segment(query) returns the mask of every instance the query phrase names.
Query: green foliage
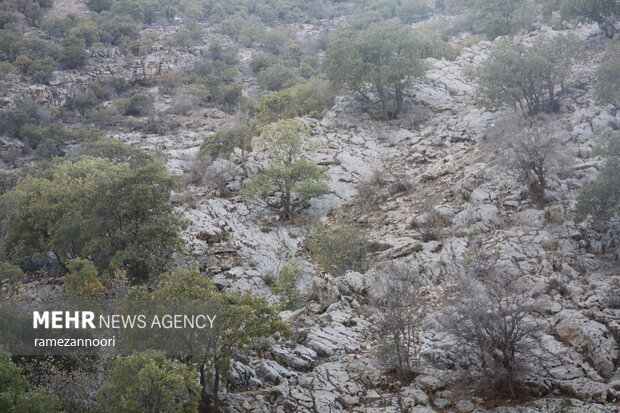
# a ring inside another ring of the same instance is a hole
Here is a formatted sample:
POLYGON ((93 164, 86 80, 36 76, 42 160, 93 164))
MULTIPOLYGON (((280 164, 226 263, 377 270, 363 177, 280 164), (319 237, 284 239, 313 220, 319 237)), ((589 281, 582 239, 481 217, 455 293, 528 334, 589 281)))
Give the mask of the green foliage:
POLYGON ((576 209, 578 214, 582 219, 590 215, 592 218, 592 223, 595 229, 602 231, 606 230, 618 225, 618 220, 620 216, 620 194, 617 189, 620 184, 620 132, 614 132, 608 139, 602 151, 605 156, 605 162, 596 180, 591 183, 587 184, 583 187, 579 197, 576 209))
POLYGON ((103 294, 106 290, 98 275, 98 272, 92 261, 87 259, 77 258, 67 262, 67 267, 69 274, 65 279, 65 285, 70 296, 89 298, 95 298, 103 294))
POLYGON ((250 139, 257 133, 256 123, 252 121, 248 121, 239 123, 230 128, 222 129, 215 133, 206 137, 200 147, 200 153, 207 156, 212 160, 223 157, 231 153, 236 146, 244 150, 249 144, 250 139))
POLYGON ((541 37, 529 48, 503 41, 497 43, 488 59, 481 65, 476 73, 479 85, 478 95, 482 103, 487 107, 498 108, 504 105, 517 106, 531 114, 535 114, 541 111, 556 112, 559 108, 557 90, 559 86, 561 93, 564 89, 564 83, 570 76, 574 62, 580 59, 583 47, 581 41, 572 35, 559 35, 553 38, 541 37))
POLYGON ((143 299, 162 300, 196 300, 212 303, 217 310, 214 330, 207 331, 208 337, 199 340, 202 346, 199 350, 195 348, 192 356, 188 358, 188 362, 198 365, 201 377, 203 404, 216 406, 220 380, 230 368, 231 359, 234 352, 247 350, 261 339, 270 337, 276 339, 287 337, 291 332, 280 318, 276 307, 270 304, 263 298, 248 292, 219 291, 212 280, 196 271, 184 270, 173 274, 162 275, 153 290, 149 291, 143 288, 135 288, 130 292, 130 296, 143 299))
POLYGON ((1 195, 7 192, 14 187, 17 183, 18 178, 16 174, 12 173, 2 172, 0 172, 0 195, 1 195))
POLYGON ((620 41, 616 40, 609 40, 606 45, 604 61, 602 62, 597 71, 595 88, 597 99, 604 104, 612 104, 616 106, 620 106, 620 41))
POLYGON ((307 247, 313 259, 327 271, 336 276, 343 275, 349 270, 362 271, 365 267, 366 263, 367 243, 365 233, 356 226, 348 225, 333 226, 325 224, 315 228, 308 240, 307 247))
POLYGON ((311 147, 306 140, 310 132, 310 128, 298 121, 289 119, 279 121, 263 128, 258 144, 261 151, 269 156, 271 160, 270 166, 259 173, 243 190, 246 195, 256 196, 267 201, 268 205, 280 211, 280 216, 284 219, 290 219, 295 211, 300 208, 307 207, 309 199, 321 196, 329 192, 328 179, 324 169, 302 157, 303 151, 311 147), (271 195, 276 192, 276 199, 271 201, 271 195))
POLYGON ((0 354, 0 411, 8 413, 50 413, 60 411, 58 398, 54 395, 49 395, 39 391, 27 389, 28 385, 26 379, 22 376, 21 371, 13 362, 7 354, 0 354))
POLYGON ((421 20, 426 17, 431 13, 432 9, 429 2, 425 0, 375 0, 366 6, 365 10, 366 16, 376 16, 377 20, 382 20, 394 18, 398 18, 405 23, 412 23, 421 20))
POLYGON ((472 11, 473 27, 476 33, 484 33, 491 39, 504 35, 508 35, 514 33, 518 27, 519 23, 518 19, 524 9, 534 7, 526 0, 507 1, 501 0, 475 0, 472 11))
POLYGON ((15 282, 23 280, 25 276, 24 272, 18 266, 11 264, 7 262, 0 261, 0 281, 8 280, 10 282, 15 282))
POLYGON ((289 87, 295 84, 297 79, 295 73, 290 69, 282 64, 278 63, 268 67, 258 73, 257 78, 257 84, 264 89, 274 91, 289 87))
POLYGON ((275 294, 279 296, 280 301, 280 305, 283 310, 295 310, 300 307, 301 298, 300 294, 296 287, 297 281, 303 276, 303 272, 296 261, 289 261, 281 268, 275 279, 275 283, 272 289, 275 294))
POLYGON ((433 24, 426 24, 424 25, 418 25, 413 31, 415 37, 417 41, 419 49, 419 57, 424 59, 425 58, 432 57, 440 59, 441 58, 452 60, 456 58, 458 54, 456 50, 448 43, 443 40, 439 34, 439 28, 433 24))
POLYGON ((263 70, 272 65, 274 61, 277 61, 277 57, 268 54, 263 52, 254 52, 249 64, 252 71, 256 74, 263 70))
POLYGON ((173 362, 167 359, 164 354, 152 351, 148 351, 117 359, 109 382, 100 389, 97 395, 102 411, 115 413, 164 412, 197 412, 200 395, 200 387, 195 378, 197 373, 186 365, 173 362))
POLYGON ((98 13, 105 11, 110 9, 114 1, 110 0, 86 0, 86 5, 92 10, 98 13))
POLYGON ((38 27, 43 17, 43 11, 41 7, 37 2, 32 2, 27 8, 24 13, 26 20, 30 25, 38 27))
POLYGON ((551 3, 560 8, 561 15, 563 19, 595 22, 608 38, 612 38, 617 31, 616 25, 620 17, 620 3, 614 0, 551 0, 551 3))
POLYGON ((210 104, 222 105, 226 107, 230 107, 240 102, 242 96, 241 91, 243 86, 235 81, 238 71, 236 66, 238 62, 236 49, 224 49, 220 44, 212 43, 209 48, 207 59, 197 64, 193 70, 195 86, 191 87, 191 92, 201 103, 210 104))
POLYGON ((25 74, 31 77, 34 82, 46 84, 51 80, 53 72, 57 67, 57 65, 53 58, 45 58, 43 59, 36 59, 30 61, 25 69, 25 74))
POLYGON ((69 160, 53 165, 45 176, 27 178, 19 182, 15 188, 0 197, 0 202, 12 205, 2 223, 3 233, 0 247, 4 256, 12 262, 18 262, 38 253, 52 251, 64 263, 74 258, 89 257, 100 272, 111 274, 115 269, 123 269, 133 281, 144 280, 163 269, 170 255, 180 245, 176 233, 177 224, 169 204, 172 181, 161 163, 151 158, 140 158, 127 162, 85 156, 76 160, 69 160))
POLYGON ((414 76, 419 75, 422 70, 417 42, 410 29, 391 21, 370 24, 367 28, 357 29, 353 26, 341 32, 330 42, 325 59, 325 69, 331 83, 337 87, 351 90, 364 100, 372 116, 381 119, 392 119, 398 117, 402 109, 405 91, 414 76), (380 111, 375 111, 369 88, 376 94, 380 101, 380 111))
POLYGON ((69 31, 69 34, 79 39, 83 39, 87 47, 89 47, 98 40, 100 34, 100 30, 95 22, 89 20, 87 21, 83 21, 79 23, 69 31))
POLYGON ((63 45, 58 60, 61 66, 65 69, 77 69, 85 65, 88 59, 88 54, 85 49, 86 45, 84 39, 71 35, 63 41, 63 45))
POLYGON ((13 30, 4 29, 0 31, 0 55, 2 59, 7 61, 12 62, 17 58, 23 45, 23 39, 21 33, 13 30))
POLYGON ((305 116, 309 116, 315 118, 320 119, 333 103, 334 96, 331 92, 329 82, 323 79, 314 78, 289 88, 269 94, 262 98, 257 108, 257 120, 263 123, 268 123, 283 119, 305 116))
POLYGON ((147 115, 152 111, 153 107, 153 102, 152 98, 148 95, 142 94, 137 94, 128 99, 122 99, 118 101, 118 106, 121 113, 127 116, 143 116, 147 115))

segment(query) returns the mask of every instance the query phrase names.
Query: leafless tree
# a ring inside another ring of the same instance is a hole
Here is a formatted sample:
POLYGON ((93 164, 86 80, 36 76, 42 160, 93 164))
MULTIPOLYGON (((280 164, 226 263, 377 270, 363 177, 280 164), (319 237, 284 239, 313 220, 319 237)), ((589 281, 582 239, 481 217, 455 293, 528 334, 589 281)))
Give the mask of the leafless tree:
POLYGON ((456 337, 464 349, 463 356, 473 356, 479 361, 487 377, 505 383, 506 389, 511 398, 515 399, 517 394, 514 382, 516 374, 523 368, 523 363, 532 348, 534 335, 539 327, 533 316, 537 308, 537 303, 530 290, 521 278, 514 278, 498 267, 496 257, 486 257, 477 256, 460 278, 458 300, 454 305, 446 309, 446 317, 442 322, 448 331, 456 337))
POLYGON ((424 305, 420 292, 420 284, 418 274, 410 267, 403 263, 393 262, 380 269, 381 275, 372 293, 372 301, 377 312, 380 327, 390 336, 389 345, 384 348, 385 352, 381 356, 390 369, 395 369, 400 377, 405 380, 410 379, 415 370, 415 366, 419 356, 419 331, 422 318, 424 305))
POLYGON ((499 121, 490 131, 490 135, 494 142, 493 146, 496 151, 498 163, 509 168, 517 177, 520 181, 528 185, 535 202, 542 208, 546 202, 547 177, 549 172, 558 168, 565 159, 560 138, 549 126, 550 116, 530 117, 525 117, 518 113, 514 113, 499 121))

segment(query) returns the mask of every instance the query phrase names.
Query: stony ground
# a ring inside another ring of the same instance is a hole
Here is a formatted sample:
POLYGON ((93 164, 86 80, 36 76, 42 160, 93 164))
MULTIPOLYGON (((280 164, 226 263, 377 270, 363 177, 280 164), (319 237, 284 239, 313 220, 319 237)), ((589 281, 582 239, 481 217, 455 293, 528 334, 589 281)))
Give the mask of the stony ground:
MULTIPOLYGON (((351 97, 341 97, 322 120, 299 119, 312 127, 314 139, 322 145, 308 156, 327 168, 333 193, 314 201, 309 211, 292 223, 280 223, 273 212, 234 193, 244 183, 239 151, 217 164, 228 194, 216 193, 210 187, 194 186, 173 195, 175 207, 184 224, 183 235, 190 263, 197 264, 220 285, 241 290, 250 289, 272 297, 266 279, 292 257, 301 262, 306 274, 299 287, 308 295, 309 304, 299 311, 282 313, 296 331, 290 343, 267 344, 263 350, 236 362, 224 401, 230 412, 398 412, 421 413, 438 411, 558 412, 567 407, 586 412, 620 412, 620 309, 609 308, 607 297, 620 291, 620 273, 609 241, 574 220, 574 203, 581 185, 594 177, 601 160, 593 156, 594 132, 616 120, 592 98, 593 65, 579 66, 551 129, 561 136, 570 160, 560 175, 549 180, 551 202, 542 210, 533 207, 522 187, 495 158, 487 130, 505 113, 485 111, 475 103, 475 85, 465 75, 468 69, 484 60, 493 44, 483 42, 463 49, 455 61, 427 59, 427 75, 415 88, 407 116, 385 124, 359 114, 359 107, 351 97), (508 401, 488 404, 469 385, 456 343, 439 328, 442 307, 467 254, 475 250, 496 250, 504 270, 526 275, 544 306, 537 316, 544 325, 537 338, 540 344, 530 373, 518 379, 538 397, 516 406, 508 401), (415 270, 427 285, 430 305, 422 329, 420 373, 412 383, 401 383, 383 372, 375 358, 381 336, 367 302, 382 264, 398 261, 415 270), (370 268, 365 274, 350 272, 338 279, 321 272, 307 260, 303 242, 315 225, 340 219, 368 224, 373 247, 370 268), (396 188, 370 208, 356 202, 358 184, 380 175, 387 185, 396 188), (421 228, 430 213, 438 215, 445 224, 435 240, 425 240, 421 228), (551 279, 562 280, 562 291, 547 288, 551 279)), ((172 133, 149 134, 123 129, 112 131, 109 136, 166 156, 171 173, 180 174, 189 167, 203 137, 235 121, 231 115, 215 109, 206 109, 172 117, 178 126, 172 133)), ((146 60, 131 67, 109 53, 89 72, 58 79, 48 87, 20 84, 1 97, 0 105, 8 105, 20 92, 52 106, 61 106, 74 85, 111 73, 126 73, 127 77, 147 76, 191 65, 201 51, 171 52, 156 46, 146 60)), ((253 152, 245 159, 250 176, 258 171, 262 163, 253 152)), ((587 41, 594 41, 596 30, 587 26, 574 31, 587 41)), ((164 95, 157 103, 162 109, 173 102, 164 95)), ((551 29, 545 28, 521 40, 525 42, 551 29)), ((596 62, 600 55, 592 51, 589 62, 596 62)), ((252 92, 253 80, 248 77, 246 87, 252 92)), ((210 40, 227 41, 211 33, 210 40)))

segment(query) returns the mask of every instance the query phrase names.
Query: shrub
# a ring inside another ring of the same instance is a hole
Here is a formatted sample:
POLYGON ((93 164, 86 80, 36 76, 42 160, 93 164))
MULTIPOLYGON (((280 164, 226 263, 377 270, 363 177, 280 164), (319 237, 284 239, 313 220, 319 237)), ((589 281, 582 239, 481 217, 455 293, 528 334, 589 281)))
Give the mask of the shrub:
POLYGON ((152 111, 153 107, 153 102, 152 98, 148 95, 142 94, 137 94, 128 99, 124 99, 120 100, 118 104, 120 110, 124 115, 131 116, 143 116, 147 115, 152 111))
POLYGON ((61 66, 65 69, 77 69, 85 65, 88 59, 88 54, 85 49, 86 45, 84 40, 71 35, 63 41, 63 43, 58 60, 61 66))
POLYGON ((609 136, 603 151, 605 158, 605 162, 602 169, 595 180, 583 187, 579 196, 576 210, 581 219, 592 216, 592 224, 594 228, 600 231, 604 231, 612 229, 618 225, 620 214, 620 193, 617 189, 620 184, 620 132, 615 132, 609 136))
POLYGON ((106 290, 99 277, 98 272, 92 261, 85 259, 81 259, 77 258, 72 260, 67 263, 67 267, 69 274, 64 281, 69 295, 79 297, 88 297, 95 298, 103 294, 106 290))
POLYGON ((293 71, 282 64, 278 63, 261 71, 257 76, 257 84, 264 89, 274 91, 293 86, 296 82, 297 78, 293 71))
POLYGON ((202 143, 200 149, 200 153, 209 157, 211 161, 228 155, 233 151, 235 147, 239 147, 243 152, 249 145, 249 140, 258 133, 256 122, 251 121, 240 122, 230 128, 222 129, 215 133, 206 137, 202 143))
POLYGON ((292 87, 269 94, 262 98, 257 108, 257 120, 264 123, 269 123, 282 119, 305 116, 309 116, 315 118, 320 119, 324 114, 333 104, 334 95, 327 80, 315 78, 296 85, 292 87))
POLYGON ((543 208, 546 202, 547 179, 550 172, 559 170, 566 160, 566 155, 561 142, 561 137, 554 133, 544 124, 548 121, 544 118, 540 119, 524 118, 518 115, 508 117, 498 122, 488 135, 496 139, 495 148, 502 148, 497 153, 499 163, 505 166, 523 183, 527 185, 532 197, 539 207, 543 208))
POLYGON ((252 54, 252 56, 249 65, 252 71, 256 74, 272 65, 273 65, 274 61, 278 61, 276 57, 263 52, 256 52, 252 54))
POLYGON ((0 354, 0 411, 5 412, 11 412, 48 413, 59 412, 59 399, 54 395, 49 395, 40 391, 32 389, 28 389, 28 382, 22 375, 20 368, 16 366, 7 354, 0 354))
POLYGON ((523 365, 522 361, 527 360, 532 346, 536 344, 535 336, 540 327, 533 314, 540 311, 537 300, 533 296, 530 285, 521 278, 510 275, 499 267, 497 257, 491 256, 476 260, 477 265, 468 267, 464 276, 460 279, 458 300, 446 309, 442 322, 447 331, 456 337, 464 351, 459 353, 465 359, 473 356, 478 360, 477 365, 481 366, 487 378, 492 380, 494 384, 502 384, 511 398, 516 398, 517 392, 514 379, 523 365))
POLYGON ((17 282, 23 280, 25 276, 24 272, 20 268, 20 267, 4 261, 0 261, 0 282, 6 281, 11 282, 17 282))
POLYGON ((196 379, 196 371, 184 364, 174 363, 166 358, 164 354, 152 351, 148 351, 117 359, 109 382, 100 389, 96 396, 106 411, 117 412, 180 412, 197 412, 200 398, 200 387, 196 379))
POLYGON ((315 228, 308 240, 307 247, 313 259, 322 267, 327 271, 337 276, 343 275, 349 270, 361 271, 366 267, 367 243, 365 232, 355 226, 347 225, 332 226, 324 224, 315 228))
POLYGON ((424 300, 420 292, 421 288, 419 274, 406 264, 393 262, 379 269, 379 275, 371 291, 371 301, 376 311, 379 327, 389 335, 389 340, 380 350, 380 360, 388 371, 395 371, 402 380, 410 380, 418 366, 420 354, 420 344, 419 335, 421 325, 425 312, 424 300))
POLYGON ((301 296, 296 287, 298 280, 303 276, 303 272, 299 265, 296 261, 289 261, 282 267, 275 278, 275 282, 272 288, 273 292, 279 297, 280 303, 280 307, 284 310, 291 310, 293 311, 299 308, 301 300, 301 296))
POLYGON ((603 104, 612 104, 617 107, 620 106, 620 41, 616 40, 609 40, 606 45, 604 59, 597 71, 595 87, 597 99, 603 104))

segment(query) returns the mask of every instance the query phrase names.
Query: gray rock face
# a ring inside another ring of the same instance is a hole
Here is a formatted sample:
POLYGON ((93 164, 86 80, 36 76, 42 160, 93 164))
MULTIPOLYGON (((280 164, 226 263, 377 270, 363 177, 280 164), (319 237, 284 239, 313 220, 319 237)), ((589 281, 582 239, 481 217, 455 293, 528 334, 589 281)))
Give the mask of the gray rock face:
POLYGON ((426 406, 429 405, 429 397, 425 392, 414 386, 411 385, 403 390, 402 389, 401 398, 401 402, 400 404, 403 411, 408 411, 415 406, 422 405, 426 406))
POLYGON ((289 370, 279 364, 275 361, 271 360, 262 360, 257 370, 260 377, 269 382, 276 385, 280 383, 283 378, 289 378, 297 375, 296 373, 289 370))
POLYGON ((467 400, 461 400, 456 403, 455 407, 459 412, 463 413, 467 413, 472 412, 475 408, 475 406, 471 401, 467 400))
POLYGON ((526 227, 543 228, 545 221, 545 215, 544 211, 533 209, 528 209, 523 211, 516 213, 512 215, 513 222, 514 224, 526 227))
POLYGON ((604 378, 610 378, 615 370, 615 363, 620 355, 620 351, 618 345, 610 333, 604 325, 596 321, 589 319, 576 310, 563 310, 558 315, 558 322, 555 328, 556 334, 562 339, 569 343, 585 355, 599 374, 604 378))
POLYGON ((415 378, 415 383, 426 392, 431 394, 436 392, 445 388, 445 383, 440 379, 436 377, 427 375, 420 375, 415 378))

